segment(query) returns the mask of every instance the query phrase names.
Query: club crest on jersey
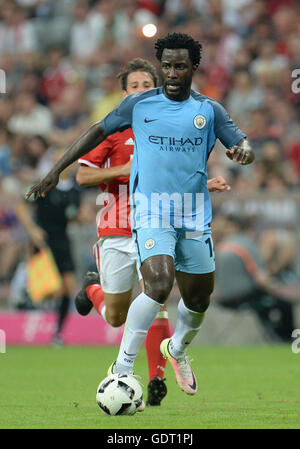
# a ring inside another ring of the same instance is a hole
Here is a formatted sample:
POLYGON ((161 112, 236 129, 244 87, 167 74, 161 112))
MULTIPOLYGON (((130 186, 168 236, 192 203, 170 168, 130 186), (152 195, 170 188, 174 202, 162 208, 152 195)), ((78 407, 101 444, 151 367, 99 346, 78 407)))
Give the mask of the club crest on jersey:
POLYGON ((155 240, 151 239, 148 239, 145 243, 145 248, 149 250, 153 248, 155 245, 155 240))
POLYGON ((203 129, 206 124, 206 118, 202 115, 196 115, 194 118, 194 126, 198 129, 203 129))

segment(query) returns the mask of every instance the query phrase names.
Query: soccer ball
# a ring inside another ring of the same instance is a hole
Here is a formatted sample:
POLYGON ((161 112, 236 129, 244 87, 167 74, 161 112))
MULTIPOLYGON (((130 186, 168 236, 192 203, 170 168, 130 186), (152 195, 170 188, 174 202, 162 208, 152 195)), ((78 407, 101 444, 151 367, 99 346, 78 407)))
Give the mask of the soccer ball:
POLYGON ((100 408, 105 414, 112 415, 133 415, 141 404, 142 403, 143 393, 141 386, 134 376, 130 374, 119 374, 115 373, 108 376, 103 380, 100 383, 97 389, 96 400, 100 408))

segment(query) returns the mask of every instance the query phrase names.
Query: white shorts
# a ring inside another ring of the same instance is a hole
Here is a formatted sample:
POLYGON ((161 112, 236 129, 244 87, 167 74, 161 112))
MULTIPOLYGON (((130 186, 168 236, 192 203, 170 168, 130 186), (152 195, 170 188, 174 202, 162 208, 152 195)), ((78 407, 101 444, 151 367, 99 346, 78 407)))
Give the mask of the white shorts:
POLYGON ((136 256, 135 243, 131 237, 119 236, 105 236, 107 237, 102 237, 94 244, 93 251, 95 260, 100 277, 100 282, 105 293, 116 294, 126 292, 132 289, 137 282, 142 279, 142 276, 137 263, 136 256))

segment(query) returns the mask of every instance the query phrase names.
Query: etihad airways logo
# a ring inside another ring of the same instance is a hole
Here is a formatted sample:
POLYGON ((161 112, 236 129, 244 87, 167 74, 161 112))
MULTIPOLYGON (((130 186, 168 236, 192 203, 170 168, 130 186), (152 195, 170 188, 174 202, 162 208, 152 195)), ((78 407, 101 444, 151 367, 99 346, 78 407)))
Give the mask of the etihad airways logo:
POLYGON ((203 138, 199 137, 183 138, 184 137, 178 138, 171 136, 149 136, 149 142, 156 145, 160 146, 160 150, 180 152, 194 151, 203 143, 203 138))

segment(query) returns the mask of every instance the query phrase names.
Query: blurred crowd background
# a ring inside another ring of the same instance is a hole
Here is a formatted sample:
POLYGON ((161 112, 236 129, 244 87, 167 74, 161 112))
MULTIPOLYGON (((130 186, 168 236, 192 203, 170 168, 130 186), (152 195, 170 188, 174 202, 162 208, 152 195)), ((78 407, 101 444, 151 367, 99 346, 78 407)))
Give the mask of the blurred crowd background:
MULTIPOLYGON (((180 31, 191 35, 203 45, 202 61, 193 81, 193 89, 221 102, 248 137, 256 152, 256 163, 248 167, 240 167, 227 159, 222 144, 217 144, 208 162, 209 177, 222 175, 232 187, 230 192, 212 194, 214 213, 213 232, 220 271, 215 295, 220 304, 234 308, 254 304, 259 317, 281 337, 287 339, 292 327, 294 306, 300 299, 299 240, 300 192, 300 84, 295 78, 300 66, 300 4, 295 0, 90 0, 0 0, 0 68, 6 75, 6 92, 0 94, 0 307, 18 309, 34 307, 20 292, 26 263, 25 247, 29 237, 17 218, 16 205, 22 200, 27 187, 46 173, 52 164, 55 150, 66 149, 90 124, 101 119, 121 102, 121 94, 117 75, 124 64, 136 57, 146 58, 158 67, 154 54, 154 44, 157 38, 171 32, 180 31), (287 287, 272 293, 264 286, 263 275, 287 287), (157 25, 157 34, 151 38, 143 34, 143 26, 150 23, 157 25), (225 245, 234 240, 235 246, 225 245)), ((75 277, 79 286, 83 274, 94 265, 91 248, 96 238, 95 218, 97 211, 96 200, 97 190, 77 188, 81 199, 77 215, 70 220, 69 229, 75 263, 75 277)))

